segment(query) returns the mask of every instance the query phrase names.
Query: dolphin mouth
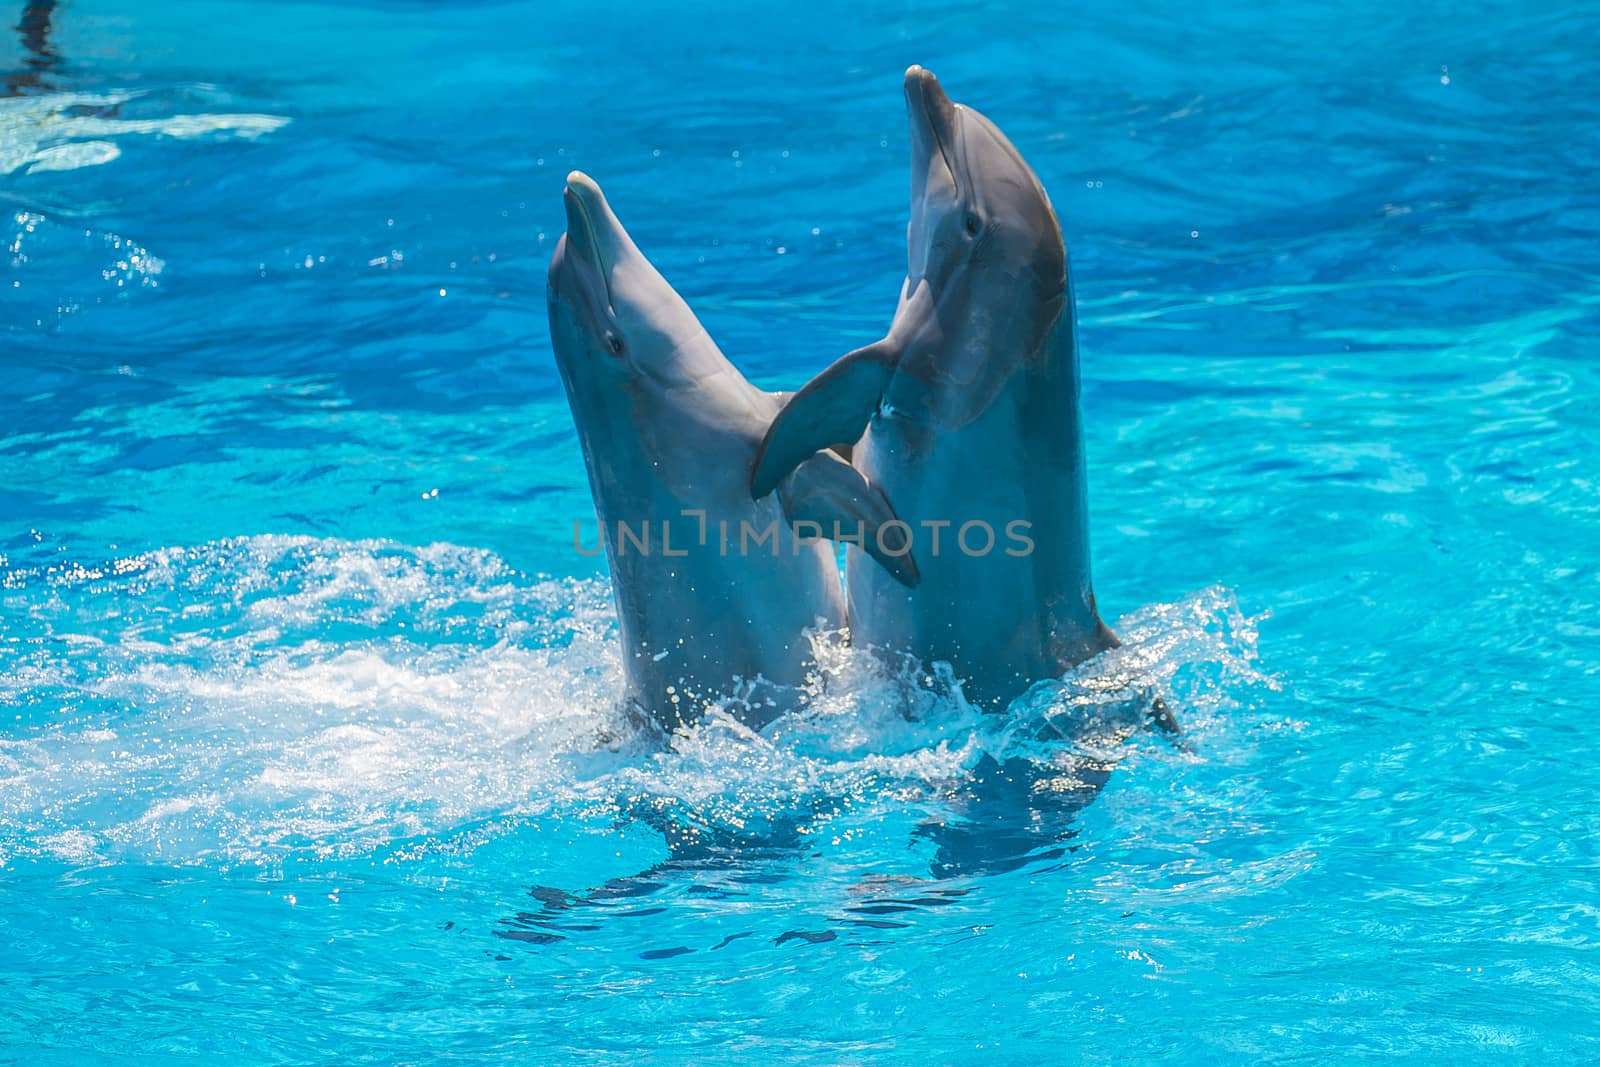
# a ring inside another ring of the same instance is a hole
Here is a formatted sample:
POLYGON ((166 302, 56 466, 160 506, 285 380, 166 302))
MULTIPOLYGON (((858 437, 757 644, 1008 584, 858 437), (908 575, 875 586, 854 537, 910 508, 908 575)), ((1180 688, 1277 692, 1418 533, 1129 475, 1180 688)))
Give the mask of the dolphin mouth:
POLYGON ((912 65, 905 73, 905 95, 915 138, 928 152, 930 160, 933 149, 937 151, 953 183, 959 192, 960 185, 952 157, 951 147, 955 141, 958 119, 957 113, 959 106, 950 100, 934 74, 918 65, 912 65))
POLYGON ((605 295, 605 304, 608 309, 615 307, 611 294, 609 266, 606 262, 595 221, 597 216, 603 218, 607 215, 605 198, 596 182, 580 171, 573 171, 568 175, 563 195, 567 218, 567 237, 569 246, 595 270, 605 295))

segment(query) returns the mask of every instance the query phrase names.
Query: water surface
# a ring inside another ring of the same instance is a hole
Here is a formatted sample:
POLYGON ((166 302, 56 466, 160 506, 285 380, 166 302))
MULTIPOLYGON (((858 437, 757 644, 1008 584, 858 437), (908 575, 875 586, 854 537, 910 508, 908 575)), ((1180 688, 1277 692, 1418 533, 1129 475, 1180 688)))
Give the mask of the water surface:
POLYGON ((27 1062, 578 1060, 888 1062, 1595 1057, 1600 816, 1588 713, 1600 703, 1598 319, 1600 288, 1595 13, 1563 5, 1244 5, 823 4, 736 19, 708 4, 594 10, 549 3, 72 3, 12 5, 0 55, 0 823, 0 1049, 27 1062), (814 704, 755 738, 720 717, 660 752, 617 728, 615 619, 599 563, 571 551, 571 519, 593 513, 544 321, 544 268, 562 227, 562 176, 581 166, 735 362, 763 386, 788 389, 885 327, 904 263, 907 143, 899 74, 915 61, 997 120, 1036 168, 1063 219, 1079 295, 1097 593, 1129 647, 993 718, 932 692, 903 714, 898 677, 825 638, 814 704), (1181 746, 1128 728, 1130 686, 1165 686, 1188 728, 1181 746))

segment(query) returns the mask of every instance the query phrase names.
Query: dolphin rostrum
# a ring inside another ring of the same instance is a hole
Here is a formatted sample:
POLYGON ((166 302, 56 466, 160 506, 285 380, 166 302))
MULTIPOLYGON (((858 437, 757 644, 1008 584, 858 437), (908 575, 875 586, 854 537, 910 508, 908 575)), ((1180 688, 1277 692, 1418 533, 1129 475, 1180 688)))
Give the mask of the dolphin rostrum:
POLYGON ((804 682, 810 656, 807 628, 837 628, 844 617, 834 548, 821 537, 853 538, 869 546, 896 581, 916 582, 916 566, 899 530, 881 528, 895 519, 883 498, 856 469, 830 452, 804 457, 776 483, 777 499, 752 500, 747 480, 764 432, 780 409, 782 400, 751 385, 724 356, 682 298, 636 247, 593 180, 573 171, 564 192, 568 229, 554 251, 549 271, 548 306, 554 351, 578 432, 612 575, 628 701, 670 729, 696 719, 709 701, 725 699, 747 724, 758 727, 780 710, 782 689, 804 682))
POLYGON ((1073 290, 1060 226, 1041 183, 1007 138, 981 113, 952 102, 931 73, 914 65, 904 76, 913 147, 907 274, 888 336, 839 359, 792 397, 768 431, 752 475, 752 495, 762 499, 794 468, 829 446, 853 445, 853 463, 910 527, 922 580, 914 589, 895 583, 851 552, 847 575, 848 617, 853 642, 951 664, 973 702, 996 705, 1118 643, 1098 614, 1091 578, 1073 290))

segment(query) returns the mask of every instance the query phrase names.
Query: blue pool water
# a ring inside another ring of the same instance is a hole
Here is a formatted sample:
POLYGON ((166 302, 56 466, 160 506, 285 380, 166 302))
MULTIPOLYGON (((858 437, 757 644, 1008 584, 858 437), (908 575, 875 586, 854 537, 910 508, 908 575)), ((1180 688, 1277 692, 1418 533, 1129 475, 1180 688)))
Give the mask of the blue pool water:
POLYGON ((1600 16, 1584 4, 1310 4, 1268 14, 1256 4, 811 3, 738 19, 701 2, 596 12, 578 3, 61 3, 10 4, 0 51, 0 963, 0 1060, 23 1062, 949 1062, 1593 1059, 1600 1055, 1600 744, 1586 720, 1600 704, 1600 189, 1600 16), (581 166, 735 361, 763 386, 789 389, 887 324, 904 259, 907 142, 899 72, 920 61, 1006 129, 1051 190, 1072 251, 1081 316, 1096 587, 1127 648, 987 719, 936 690, 904 716, 886 671, 825 637, 815 703, 755 738, 717 717, 662 753, 615 723, 616 624, 598 562, 571 551, 571 520, 593 514, 544 319, 545 264, 562 228, 562 176, 581 166), (1188 729, 1181 745, 1128 728, 1128 682, 1163 685, 1188 729))

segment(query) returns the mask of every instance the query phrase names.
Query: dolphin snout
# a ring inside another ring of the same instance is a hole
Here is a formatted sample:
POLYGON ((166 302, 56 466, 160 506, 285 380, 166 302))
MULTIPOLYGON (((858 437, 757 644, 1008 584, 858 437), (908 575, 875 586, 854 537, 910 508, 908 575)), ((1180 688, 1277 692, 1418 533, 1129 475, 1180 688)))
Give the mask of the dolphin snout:
POLYGON ((570 285, 588 293, 588 298, 602 307, 611 307, 611 271, 617 261, 620 228, 597 182, 576 169, 567 176, 563 197, 567 220, 567 231, 557 249, 551 268, 563 267, 572 271, 570 285))
POLYGON ((599 224, 609 213, 604 196, 597 183, 580 171, 573 171, 567 177, 563 197, 567 218, 567 238, 579 252, 601 267, 604 263, 598 244, 599 224))
POLYGON ((904 85, 912 138, 914 197, 920 197, 922 187, 920 183, 928 178, 930 165, 941 171, 952 186, 958 184, 954 155, 958 124, 957 105, 952 102, 933 73, 914 64, 906 72, 904 85))
POLYGON ((941 91, 937 77, 930 71, 918 64, 912 64, 905 72, 904 79, 908 100, 915 92, 919 97, 925 85, 941 91))
POLYGON ((570 212, 575 204, 587 210, 604 208, 606 201, 603 193, 596 182, 582 171, 574 170, 567 175, 564 199, 570 212))
POLYGON ((957 104, 952 102, 933 73, 918 65, 913 65, 906 70, 904 86, 908 109, 914 124, 933 133, 943 145, 949 145, 955 129, 957 104))

